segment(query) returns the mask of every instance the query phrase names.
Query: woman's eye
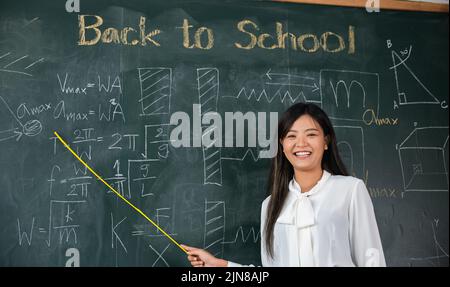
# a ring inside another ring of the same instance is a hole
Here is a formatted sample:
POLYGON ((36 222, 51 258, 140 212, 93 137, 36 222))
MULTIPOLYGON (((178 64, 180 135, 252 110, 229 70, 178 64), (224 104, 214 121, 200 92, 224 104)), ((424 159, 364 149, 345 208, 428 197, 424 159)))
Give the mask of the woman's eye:
POLYGON ((317 136, 317 134, 309 134, 306 136, 312 137, 317 136))
POLYGON ((295 135, 288 135, 287 138, 295 138, 295 135))

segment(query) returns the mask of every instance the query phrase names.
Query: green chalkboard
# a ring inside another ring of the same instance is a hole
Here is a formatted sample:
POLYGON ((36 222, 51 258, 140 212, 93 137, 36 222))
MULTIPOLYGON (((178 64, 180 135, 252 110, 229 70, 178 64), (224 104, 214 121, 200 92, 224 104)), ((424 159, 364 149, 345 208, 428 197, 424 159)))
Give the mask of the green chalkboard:
POLYGON ((67 13, 64 1, 1 1, 0 14, 0 266, 105 266, 189 266, 185 254, 150 223, 120 199, 80 164, 56 139, 54 131, 58 132, 85 161, 128 200, 146 214, 178 242, 205 248, 217 256, 241 263, 260 265, 260 204, 265 198, 270 159, 261 157, 262 145, 251 146, 246 138, 256 130, 247 120, 244 146, 238 146, 238 139, 227 146, 225 139, 231 128, 225 125, 225 113, 253 114, 259 124, 264 114, 268 133, 270 113, 281 113, 294 102, 311 102, 320 105, 330 116, 335 126, 341 154, 352 175, 364 179, 372 197, 388 266, 448 266, 448 209, 449 171, 448 157, 448 14, 387 11, 368 13, 363 9, 326 6, 276 3, 268 1, 80 1, 80 12, 67 13), (221 145, 203 146, 194 143, 212 132, 202 119, 207 113, 222 116, 221 145), (183 147, 176 147, 171 135, 181 122, 171 121, 175 115, 184 115, 190 119, 183 147))

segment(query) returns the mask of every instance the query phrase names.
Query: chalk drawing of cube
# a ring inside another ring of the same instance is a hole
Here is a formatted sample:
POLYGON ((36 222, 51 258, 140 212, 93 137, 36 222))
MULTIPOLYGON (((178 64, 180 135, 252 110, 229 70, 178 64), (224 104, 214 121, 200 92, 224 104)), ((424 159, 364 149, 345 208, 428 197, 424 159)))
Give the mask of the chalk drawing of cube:
POLYGON ((398 149, 400 162, 402 171, 403 181, 405 191, 449 191, 449 181, 448 174, 449 164, 448 160, 449 154, 448 144, 449 138, 449 132, 448 127, 425 127, 423 128, 416 128, 400 145, 398 149))

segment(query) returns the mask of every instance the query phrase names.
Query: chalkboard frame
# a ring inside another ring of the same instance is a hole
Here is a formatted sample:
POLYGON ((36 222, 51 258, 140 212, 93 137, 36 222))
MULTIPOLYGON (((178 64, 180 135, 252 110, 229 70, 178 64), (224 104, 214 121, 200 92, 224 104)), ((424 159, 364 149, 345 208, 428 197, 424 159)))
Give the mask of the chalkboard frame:
MULTIPOLYGON (((379 1, 380 9, 383 10, 398 10, 411 11, 432 12, 449 13, 449 5, 445 4, 425 2, 408 1, 408 0, 403 1, 393 0, 383 0, 379 1)), ((366 3, 371 0, 272 0, 278 2, 305 3, 306 4, 330 5, 337 6, 366 8, 366 3)))

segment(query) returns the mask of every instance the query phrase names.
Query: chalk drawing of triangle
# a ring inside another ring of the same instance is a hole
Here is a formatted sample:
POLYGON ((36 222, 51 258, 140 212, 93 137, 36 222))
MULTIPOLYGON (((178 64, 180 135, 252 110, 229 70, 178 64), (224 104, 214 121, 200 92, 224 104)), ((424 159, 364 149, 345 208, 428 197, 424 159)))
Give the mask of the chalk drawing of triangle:
POLYGON ((406 59, 402 59, 395 51, 392 51, 393 66, 395 75, 396 84, 399 100, 400 105, 415 104, 439 104, 439 101, 412 70, 406 63, 406 59))

